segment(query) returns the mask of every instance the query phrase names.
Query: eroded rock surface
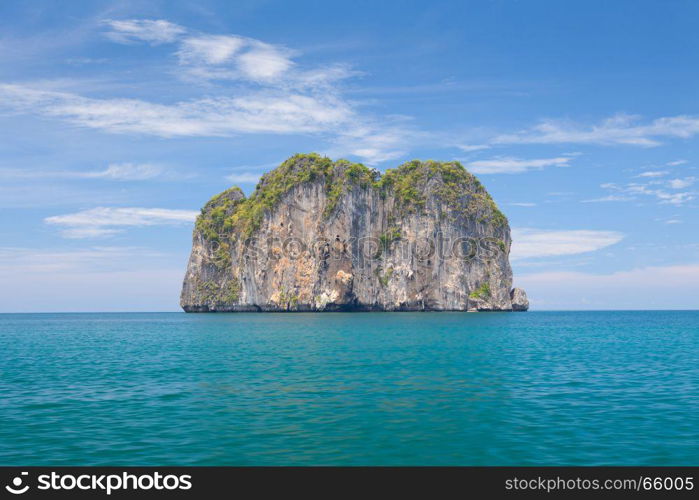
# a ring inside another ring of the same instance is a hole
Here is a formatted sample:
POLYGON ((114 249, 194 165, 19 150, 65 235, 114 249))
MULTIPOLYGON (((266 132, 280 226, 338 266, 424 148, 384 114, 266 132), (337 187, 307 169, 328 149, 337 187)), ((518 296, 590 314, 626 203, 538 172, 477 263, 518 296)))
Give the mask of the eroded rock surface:
POLYGON ((511 291, 511 295, 512 311, 527 311, 529 307, 529 302, 526 293, 523 289, 519 288, 515 288, 511 291))
POLYGON ((508 222, 479 181, 456 162, 411 161, 381 175, 378 171, 343 160, 335 161, 314 154, 294 156, 264 176, 248 199, 236 186, 214 197, 203 208, 193 233, 193 244, 181 296, 181 305, 186 312, 245 311, 427 310, 492 311, 526 310, 528 303, 521 289, 511 290, 512 274, 508 259, 511 242, 508 222))

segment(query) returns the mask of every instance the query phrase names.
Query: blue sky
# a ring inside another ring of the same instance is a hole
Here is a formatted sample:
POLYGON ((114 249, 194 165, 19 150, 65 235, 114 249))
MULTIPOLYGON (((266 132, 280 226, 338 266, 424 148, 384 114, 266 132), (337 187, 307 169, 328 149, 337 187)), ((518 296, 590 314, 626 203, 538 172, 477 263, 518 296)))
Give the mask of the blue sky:
POLYGON ((0 277, 0 311, 75 311, 178 310, 178 296, 191 241, 192 217, 210 196, 236 183, 249 193, 259 175, 294 153, 311 151, 357 160, 384 170, 412 158, 458 160, 479 176, 509 218, 514 238, 512 260, 516 284, 527 289, 534 309, 696 308, 699 304, 699 244, 697 214, 699 187, 699 33, 696 29, 699 9, 697 2, 587 1, 373 2, 279 2, 275 1, 109 2, 4 1, 0 6, 0 277))

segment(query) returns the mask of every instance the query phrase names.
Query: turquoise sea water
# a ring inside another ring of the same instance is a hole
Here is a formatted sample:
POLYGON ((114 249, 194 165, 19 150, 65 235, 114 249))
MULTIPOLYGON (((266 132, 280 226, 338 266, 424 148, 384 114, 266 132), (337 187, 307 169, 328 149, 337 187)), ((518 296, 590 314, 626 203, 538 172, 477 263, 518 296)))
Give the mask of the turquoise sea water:
POLYGON ((608 464, 699 465, 699 312, 533 312, 525 313, 368 313, 187 315, 183 313, 121 314, 0 314, 0 465, 247 465, 290 464, 457 465, 608 464))

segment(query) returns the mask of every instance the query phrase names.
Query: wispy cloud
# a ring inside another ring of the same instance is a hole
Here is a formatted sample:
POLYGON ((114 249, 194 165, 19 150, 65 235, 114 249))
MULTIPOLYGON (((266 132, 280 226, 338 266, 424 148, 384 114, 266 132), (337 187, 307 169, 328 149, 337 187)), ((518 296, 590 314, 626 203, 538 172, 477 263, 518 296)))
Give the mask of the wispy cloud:
POLYGON ((256 41, 252 43, 248 50, 242 53, 238 58, 238 65, 241 71, 246 77, 256 81, 262 80, 266 81, 277 77, 289 70, 293 64, 289 56, 291 52, 279 48, 272 45, 256 41))
POLYGON ((406 125, 402 119, 388 120, 383 124, 366 120, 362 123, 353 123, 352 126, 343 131, 334 139, 335 151, 328 151, 329 156, 339 156, 350 154, 366 159, 368 163, 373 164, 396 159, 406 154, 410 147, 410 142, 414 144, 424 139, 429 135, 413 129, 406 125))
POLYGON ((228 62, 236 52, 237 52, 245 45, 245 41, 244 37, 221 35, 202 35, 204 36, 191 37, 183 40, 180 48, 177 53, 181 63, 194 65, 203 64, 219 65, 228 62))
POLYGON ((572 158, 567 157, 560 157, 540 159, 523 159, 512 157, 498 157, 486 160, 481 160, 468 163, 467 168, 474 173, 481 174, 507 174, 522 173, 531 170, 539 170, 549 166, 563 167, 568 166, 572 158))
MULTIPOLYGON (((368 113, 358 113, 355 104, 345 99, 335 82, 355 73, 342 65, 332 64, 325 67, 300 70, 291 58, 293 51, 243 37, 199 35, 195 37, 184 37, 178 53, 182 73, 204 80, 219 78, 241 80, 232 95, 230 89, 222 88, 213 94, 208 92, 189 99, 168 103, 154 102, 141 99, 86 97, 77 93, 24 84, 0 84, 0 107, 13 112, 53 117, 81 126, 112 133, 153 135, 167 138, 186 137, 226 137, 241 134, 293 134, 316 135, 328 140, 339 153, 355 155, 372 164, 401 156, 417 136, 403 120, 379 118, 368 113)), ((144 40, 150 36, 139 32, 144 40)))
POLYGON ((360 73, 345 64, 332 62, 309 68, 296 60, 299 52, 287 47, 235 34, 211 34, 196 32, 164 20, 141 19, 107 20, 109 38, 119 43, 174 44, 172 52, 177 67, 169 70, 172 74, 199 85, 193 87, 195 94, 191 99, 167 103, 125 98, 92 98, 58 89, 38 86, 5 84, 0 86, 0 104, 14 111, 54 117, 82 126, 114 133, 147 134, 165 137, 224 137, 240 134, 312 134, 326 139, 336 153, 356 155, 371 164, 402 156, 419 135, 411 127, 393 117, 383 118, 359 110, 358 104, 345 98, 340 82, 360 73), (235 81, 235 87, 225 85, 226 80, 235 81))
POLYGON ((607 195, 601 197, 583 200, 581 201, 584 203, 612 202, 619 202, 632 201, 636 199, 636 198, 632 196, 616 195, 607 195))
POLYGON ((512 232, 512 244, 511 259, 515 260, 572 255, 596 251, 620 242, 625 236, 621 233, 614 231, 584 230, 543 230, 528 228, 514 228, 512 232))
POLYGON ((299 71, 287 75, 295 65, 292 59, 294 52, 284 47, 270 44, 250 38, 233 35, 202 35, 184 38, 177 52, 178 60, 189 76, 206 80, 226 79, 243 80, 279 87, 294 85, 298 87, 303 82, 307 83, 310 79, 304 78, 307 72, 299 71), (279 79, 283 74, 289 78, 279 79))
POLYGON ((108 165, 107 169, 92 171, 52 170, 28 169, 0 169, 0 179, 54 179, 58 178, 73 179, 101 179, 125 181, 146 180, 161 176, 167 171, 162 165, 143 163, 144 164, 128 163, 115 163, 108 165))
POLYGON ((659 118, 645 123, 641 122, 641 118, 635 115, 617 114, 595 125, 585 126, 576 123, 557 120, 546 120, 531 128, 512 134, 505 134, 495 137, 491 142, 495 144, 556 144, 565 143, 609 145, 620 144, 648 147, 657 146, 661 144, 660 138, 689 138, 699 134, 699 117, 683 115, 659 118))
POLYGON ((458 145, 457 147, 461 150, 465 152, 470 152, 488 149, 492 148, 491 147, 490 145, 484 144, 468 145, 464 144, 466 145, 458 145))
POLYGON ((62 228, 61 234, 65 237, 75 239, 108 236, 121 232, 126 227, 132 227, 181 224, 193 222, 198 214, 196 211, 155 208, 122 208, 98 207, 93 209, 86 210, 70 214, 47 217, 43 221, 48 224, 58 226, 62 228))
POLYGON ((0 88, 0 102, 21 112, 42 114, 64 119, 81 126, 117 133, 137 133, 168 137, 197 136, 226 136, 238 133, 303 133, 320 132, 330 127, 335 130, 341 123, 346 123, 353 114, 347 104, 332 96, 312 96, 258 92, 239 97, 211 97, 169 104, 160 104, 134 99, 92 99, 69 93, 38 90, 18 85, 2 84, 0 88))
POLYGON ((640 174, 636 177, 647 178, 654 178, 661 177, 666 175, 670 172, 666 170, 662 170, 664 171, 647 171, 640 174))
POLYGON ((187 69, 189 75, 207 79, 246 79, 257 82, 282 83, 275 79, 293 67, 294 63, 291 58, 295 53, 286 48, 239 35, 217 35, 193 33, 183 27, 165 20, 130 19, 104 21, 110 30, 105 34, 108 38, 118 43, 144 42, 152 44, 178 43, 176 54, 180 64, 187 69))
POLYGON ((512 202, 508 204, 513 206, 528 207, 533 207, 537 205, 536 203, 530 202, 512 202))
POLYGON ((584 200, 582 202, 631 201, 636 200, 642 197, 648 197, 655 198, 659 203, 664 204, 681 205, 693 200, 696 197, 694 192, 688 191, 678 192, 669 190, 684 189, 692 185, 697 180, 693 177, 680 178, 668 180, 654 179, 644 183, 634 182, 625 184, 607 183, 602 184, 601 187, 606 190, 613 193, 599 198, 584 200))
POLYGON ((257 183, 262 175, 258 173, 248 172, 242 172, 240 173, 234 173, 229 175, 224 178, 229 181, 235 183, 257 183))
POLYGON ((186 29, 173 23, 163 20, 141 20, 134 19, 130 20, 109 20, 104 22, 110 29, 104 34, 111 40, 118 43, 132 43, 140 41, 146 42, 155 45, 174 42, 178 37, 186 32, 186 29))
POLYGON ((109 165, 107 169, 103 171, 93 172, 88 173, 87 176, 92 177, 119 180, 142 180, 154 178, 162 174, 164 170, 162 166, 150 164, 119 163, 109 165))
POLYGON ((694 177, 686 177, 684 178, 679 178, 668 180, 667 183, 668 186, 673 189, 683 189, 693 185, 697 179, 694 177))
POLYGON ((668 192, 662 189, 651 189, 646 186, 638 185, 630 185, 625 189, 630 193, 655 197, 660 203, 665 204, 681 205, 694 199, 694 194, 689 192, 684 192, 674 193, 668 192))
POLYGON ((366 111, 365 104, 346 99, 341 82, 360 73, 344 63, 333 62, 312 66, 301 64, 297 59, 300 53, 291 48, 235 34, 210 34, 193 31, 165 20, 149 19, 105 20, 106 37, 118 43, 172 44, 172 50, 164 71, 192 83, 189 99, 169 100, 120 97, 91 97, 72 87, 53 85, 48 82, 0 83, 0 110, 50 117, 80 126, 111 133, 150 135, 168 138, 189 137, 228 137, 243 134, 267 134, 312 135, 326 142, 325 150, 340 155, 354 155, 371 165, 402 156, 423 136, 403 117, 381 117, 366 111))

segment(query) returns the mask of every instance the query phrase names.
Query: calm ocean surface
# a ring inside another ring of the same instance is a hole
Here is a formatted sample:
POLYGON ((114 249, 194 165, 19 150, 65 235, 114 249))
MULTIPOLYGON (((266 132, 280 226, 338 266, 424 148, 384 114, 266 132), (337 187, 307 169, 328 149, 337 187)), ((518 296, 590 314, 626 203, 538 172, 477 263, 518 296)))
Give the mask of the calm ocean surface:
POLYGON ((0 465, 216 465, 322 464, 527 465, 538 464, 699 465, 699 312, 533 312, 525 313, 368 313, 187 315, 183 313, 109 314, 0 314, 0 465))

